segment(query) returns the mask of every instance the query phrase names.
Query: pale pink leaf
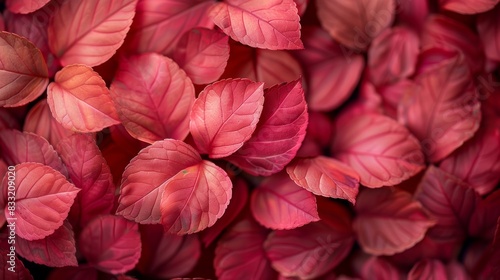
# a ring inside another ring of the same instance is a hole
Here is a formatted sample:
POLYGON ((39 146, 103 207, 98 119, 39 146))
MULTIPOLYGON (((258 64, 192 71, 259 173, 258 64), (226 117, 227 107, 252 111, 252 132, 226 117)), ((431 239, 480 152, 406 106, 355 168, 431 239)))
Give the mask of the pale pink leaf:
POLYGON ((139 0, 136 8, 136 12, 131 29, 126 39, 127 50, 133 53, 139 53, 154 52, 168 55, 172 54, 179 40, 184 33, 196 27, 202 27, 211 29, 214 25, 208 15, 208 10, 215 2, 215 0, 187 0, 183 1, 175 0, 139 0))
POLYGON ((499 0, 439 0, 440 7, 447 10, 462 14, 477 14, 485 12, 490 10, 494 8, 499 2, 499 0))
MULTIPOLYGON (((8 211, 7 204, 5 210, 5 214, 7 218, 17 218, 15 231, 18 236, 27 240, 36 240, 44 238, 52 233, 63 224, 79 190, 72 183, 68 182, 64 175, 50 167, 39 163, 22 163, 15 166, 15 184, 16 188, 15 199, 15 211, 8 211)), ((7 176, 2 183, 4 190, 4 198, 7 194, 7 176)))
POLYGON ((359 54, 351 53, 343 46, 334 41, 327 32, 318 27, 305 27, 303 30, 303 38, 305 49, 295 52, 295 55, 304 67, 304 71, 307 81, 307 86, 306 95, 309 108, 313 110, 322 111, 329 111, 338 107, 347 100, 358 83, 365 65, 363 57, 359 54))
POLYGON ((268 234, 268 230, 262 227, 254 221, 250 219, 246 219, 237 223, 226 232, 219 241, 215 250, 214 266, 216 274, 219 280, 247 279, 276 279, 277 273, 271 267, 262 245, 268 234))
POLYGON ((65 221, 62 226, 55 230, 55 232, 43 239, 30 241, 20 238, 17 239, 16 248, 22 257, 32 262, 52 267, 77 266, 78 262, 76 256, 76 248, 73 230, 69 222, 65 221))
POLYGON ((399 114, 398 118, 420 141, 425 155, 430 162, 437 162, 449 155, 467 140, 472 137, 479 127, 481 117, 480 104, 475 93, 475 89, 471 83, 471 76, 466 63, 460 54, 436 49, 431 49, 422 53, 419 70, 416 79, 417 87, 411 92, 404 96, 399 106, 399 114))
POLYGON ((9 11, 13 13, 15 13, 26 14, 31 13, 39 9, 49 2, 51 0, 6 0, 6 6, 9 11))
POLYGON ((116 213, 125 217, 138 223, 160 223, 161 218, 160 203, 168 180, 182 170, 201 162, 201 157, 192 147, 179 140, 167 139, 155 143, 141 150, 130 162, 123 173, 118 207, 116 213))
POLYGON ((113 56, 118 48, 122 45, 125 38, 131 26, 135 11, 137 0, 126 0, 108 1, 88 0, 86 1, 65 1, 55 12, 52 17, 48 29, 48 36, 49 46, 52 52, 59 58, 60 62, 63 66, 80 63, 93 67, 103 63, 113 56))
POLYGON ((421 148, 416 138, 403 126, 391 118, 377 114, 363 114, 358 116, 336 122, 336 132, 334 135, 332 146, 333 155, 354 169, 360 175, 360 183, 368 187, 374 188, 395 185, 407 179, 416 174, 424 168, 424 159, 421 148))
POLYGON ((150 143, 167 138, 184 139, 189 131, 189 114, 195 98, 195 92, 193 84, 184 71, 171 59, 158 54, 150 53, 121 59, 120 65, 111 85, 111 95, 118 111, 118 115, 128 132, 137 139, 150 143))
POLYGON ((297 8, 293 0, 271 0, 267 1, 251 0, 246 1, 238 0, 226 0, 228 1, 218 3, 211 8, 210 12, 210 16, 216 25, 224 32, 236 41, 252 47, 275 50, 286 49, 302 49, 303 45, 300 38, 300 21, 297 8))
POLYGON ((0 53, 0 106, 9 107, 22 106, 34 100, 42 94, 47 86, 48 82, 48 70, 42 54, 38 48, 25 38, 12 33, 0 31, 0 48, 3 50, 0 53))
POLYGON ((78 246, 81 253, 89 263, 98 269, 113 274, 117 274, 124 273, 134 268, 138 261, 141 253, 141 241, 138 228, 138 224, 124 219, 121 217, 109 215, 105 215, 92 220, 83 230, 80 235, 78 242, 78 246))
POLYGON ((87 65, 73 65, 67 66, 55 74, 55 81, 49 84, 47 91, 47 101, 53 116, 64 128, 79 132, 95 132, 119 123, 118 116, 108 89, 103 79, 87 65))
POLYGON ((173 58, 186 73, 195 84, 207 84, 216 81, 223 73, 226 67, 229 56, 229 48, 228 37, 219 31, 202 28, 194 28, 184 34, 178 43, 177 47, 174 51, 173 58))
POLYGON ((283 172, 267 178, 252 192, 250 203, 251 210, 254 218, 262 225, 268 228, 275 229, 293 229, 319 220, 315 196, 310 192, 300 187, 296 184, 283 172))
POLYGON ((497 225, 497 220, 500 216, 500 207, 497 206, 500 205, 500 191, 498 190, 491 194, 479 203, 473 213, 470 219, 469 228, 469 232, 471 236, 481 237, 485 239, 492 239, 495 235, 495 229, 497 225))
POLYGON ((323 156, 319 156, 312 158, 299 158, 292 162, 286 169, 290 177, 296 184, 317 195, 335 198, 345 199, 354 204, 359 190, 359 175, 351 168, 345 164, 337 160, 323 156))
POLYGON ((389 188, 382 188, 378 189, 366 189, 358 195, 357 203, 355 207, 357 215, 353 223, 353 227, 357 235, 358 241, 365 252, 375 255, 392 255, 410 248, 423 239, 428 229, 434 225, 435 221, 431 219, 419 202, 413 199, 411 195, 407 192, 389 188))
POLYGON ((496 8, 486 13, 482 14, 477 17, 477 28, 480 38, 482 42, 485 53, 488 58, 496 61, 500 61, 500 23, 498 19, 500 15, 500 6, 497 6, 496 8))
POLYGON ((142 248, 141 257, 137 265, 137 269, 144 275, 150 277, 166 279, 183 276, 190 272, 196 265, 201 255, 201 245, 197 235, 188 235, 182 236, 166 233, 161 225, 140 225, 142 248))
POLYGON ((243 143, 249 139, 256 128, 263 108, 264 98, 263 83, 253 82, 247 79, 232 79, 218 81, 208 86, 200 93, 193 106, 190 117, 190 130, 199 152, 203 154, 207 154, 212 158, 219 158, 228 156, 243 146, 243 143))
POLYGON ((244 145, 237 151, 226 159, 245 171, 253 175, 259 175, 268 176, 276 173, 282 170, 295 156, 305 136, 308 121, 307 106, 304 97, 304 92, 300 82, 297 80, 290 83, 278 85, 266 90, 264 96, 265 100, 262 112, 256 130, 244 145))
POLYGON ((165 182, 165 189, 162 196, 160 205, 161 211, 161 222, 167 232, 175 234, 189 234, 197 232, 213 225, 224 213, 228 205, 232 195, 232 183, 225 171, 213 163, 205 160, 197 164, 184 169, 165 182))
POLYGON ((317 15, 324 29, 328 31, 335 40, 350 48, 358 51, 362 51, 366 50, 372 40, 384 29, 392 23, 395 11, 395 1, 391 0, 362 0, 354 1, 332 0, 317 0, 317 15))
POLYGON ((407 278, 409 280, 416 280, 439 279, 447 279, 462 280, 466 280, 470 279, 464 267, 460 264, 456 262, 452 262, 447 265, 443 264, 440 260, 434 259, 425 259, 427 260, 422 260, 414 265, 412 269, 409 272, 407 278))

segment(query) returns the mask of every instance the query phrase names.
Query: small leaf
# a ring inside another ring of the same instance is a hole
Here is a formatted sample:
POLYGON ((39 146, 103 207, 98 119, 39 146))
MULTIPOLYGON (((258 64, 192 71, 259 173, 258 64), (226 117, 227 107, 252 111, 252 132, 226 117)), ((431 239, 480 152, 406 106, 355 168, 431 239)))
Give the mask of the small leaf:
POLYGON ((13 13, 15 13, 26 14, 31 13, 39 9, 49 2, 51 0, 7 0, 6 2, 6 6, 9 11, 13 13))
POLYGON ((55 81, 49 84, 47 91, 47 101, 53 116, 64 128, 80 132, 95 132, 119 123, 117 113, 108 89, 103 79, 89 67, 85 65, 70 65, 57 72, 55 76, 55 81))
POLYGON ((447 10, 462 14, 477 14, 485 12, 490 10, 494 8, 499 2, 499 0, 439 0, 440 7, 447 10))
POLYGON ((219 158, 227 156, 233 153, 241 147, 245 141, 249 139, 256 128, 263 108, 264 98, 263 83, 253 82, 247 79, 233 79, 231 80, 222 80, 208 86, 200 93, 193 106, 190 118, 190 130, 199 152, 204 154, 208 154, 212 158, 219 158))

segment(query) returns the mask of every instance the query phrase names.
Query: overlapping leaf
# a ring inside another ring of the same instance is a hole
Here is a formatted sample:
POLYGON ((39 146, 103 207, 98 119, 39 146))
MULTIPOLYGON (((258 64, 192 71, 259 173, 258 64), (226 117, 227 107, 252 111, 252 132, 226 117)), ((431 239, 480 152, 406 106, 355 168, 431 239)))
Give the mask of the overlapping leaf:
POLYGON ((476 14, 485 12, 495 7, 499 2, 499 0, 440 0, 439 3, 441 8, 462 14, 476 14))
POLYGON ((486 198, 480 202, 472 215, 470 219, 469 228, 469 233, 473 236, 481 237, 485 239, 491 239, 495 236, 495 232, 497 224, 497 221, 500 216, 500 207, 497 206, 500 204, 500 191, 497 190, 491 194, 486 198))
POLYGON ((452 262, 447 265, 443 264, 440 260, 431 259, 429 260, 423 260, 415 264, 408 274, 407 279, 412 280, 437 279, 448 279, 465 280, 470 279, 464 267, 460 264, 456 262, 452 262))
POLYGON ((500 14, 500 6, 498 6, 490 11, 486 13, 479 15, 477 19, 477 29, 484 48, 485 53, 488 58, 496 61, 500 61, 500 24, 497 20, 500 14))
POLYGON ((18 13, 25 14, 31 13, 39 9, 49 2, 51 0, 7 0, 6 2, 6 6, 8 10, 14 13, 18 13))

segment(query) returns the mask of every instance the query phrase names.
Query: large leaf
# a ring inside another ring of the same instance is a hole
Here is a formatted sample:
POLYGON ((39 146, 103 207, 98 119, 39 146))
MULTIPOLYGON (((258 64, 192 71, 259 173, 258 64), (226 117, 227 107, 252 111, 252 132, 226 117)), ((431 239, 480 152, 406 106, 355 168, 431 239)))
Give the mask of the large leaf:
POLYGON ((141 241, 138 228, 138 224, 124 219, 121 217, 109 215, 105 215, 92 220, 81 233, 78 242, 79 250, 89 263, 98 269, 113 274, 118 274, 123 273, 134 268, 138 261, 141 253, 141 241))
POLYGON ((436 162, 442 159, 459 147, 475 133, 479 126, 481 116, 480 107, 475 91, 471 84, 471 77, 466 63, 458 53, 445 51, 437 49, 431 49, 422 53, 416 82, 418 86, 412 91, 407 93, 400 104, 398 119, 407 126, 412 133, 420 140, 424 153, 429 161, 436 162))
POLYGON ((484 48, 485 53, 488 58, 496 61, 500 61, 500 22, 497 20, 500 15, 500 6, 497 6, 496 8, 486 13, 482 14, 477 17, 477 29, 484 48))
POLYGON ((213 225, 224 213, 228 205, 232 195, 232 183, 225 171, 213 163, 205 160, 197 164, 184 169, 165 182, 165 188, 161 200, 161 222, 167 232, 177 234, 188 234, 200 231, 213 225))
POLYGON ((381 188, 379 189, 366 189, 359 194, 355 208, 357 213, 353 226, 357 235, 358 241, 365 252, 375 255, 392 255, 410 248, 423 239, 428 229, 434 225, 435 221, 431 219, 422 206, 418 201, 412 199, 411 195, 407 192, 388 188, 381 188))
POLYGON ((361 184, 374 188, 384 186, 396 185, 414 175, 424 168, 424 160, 421 148, 417 140, 405 127, 388 117, 376 114, 363 114, 355 117, 339 119, 336 123, 336 132, 333 139, 332 148, 334 156, 350 166, 359 174, 361 184))
POLYGON ((228 37, 219 31, 202 28, 195 28, 185 33, 179 42, 177 48, 175 49, 173 58, 187 74, 195 84, 206 84, 211 83, 220 78, 226 67, 229 56, 229 50, 228 37))
POLYGON ((214 266, 217 277, 221 280, 246 279, 275 279, 278 275, 271 267, 262 245, 268 234, 268 230, 260 226, 254 221, 250 219, 246 219, 239 222, 228 230, 219 241, 215 251, 214 266))
POLYGON ((201 158, 197 152, 190 146, 179 140, 168 139, 156 142, 140 151, 137 156, 132 159, 123 173, 117 214, 140 223, 159 223, 161 219, 160 206, 161 199, 168 180, 185 168, 195 165, 201 162, 201 158))
POLYGON ((94 132, 119 123, 118 116, 108 89, 103 79, 87 65, 73 65, 67 66, 55 74, 55 81, 49 84, 47 91, 47 101, 53 116, 64 128, 80 132, 94 132))
POLYGON ((335 159, 322 156, 317 157, 297 159, 288 166, 286 170, 290 177, 296 184, 317 195, 335 198, 345 199, 354 204, 359 190, 359 175, 351 168, 345 164, 335 159))
POLYGON ((194 86, 191 81, 175 62, 168 58, 159 54, 149 53, 122 59, 119 67, 111 86, 111 95, 115 103, 119 117, 127 130, 134 138, 150 143, 167 138, 172 138, 181 140, 185 138, 189 131, 189 115, 195 96, 194 86))
POLYGON ((276 50, 283 49, 302 49, 303 45, 300 39, 300 26, 298 12, 295 3, 291 0, 270 0, 266 1, 252 0, 245 1, 239 0, 226 0, 228 1, 218 3, 211 8, 210 15, 216 25, 222 29, 225 33, 235 40, 252 47, 276 50))
POLYGON ((78 262, 76 256, 76 248, 73 230, 69 222, 65 221, 54 233, 42 239, 30 241, 20 238, 17 239, 16 249, 22 257, 32 262, 52 267, 77 266, 78 262))
POLYGON ((233 153, 241 147, 245 141, 249 139, 256 128, 263 108, 264 98, 263 83, 253 82, 247 79, 234 79, 232 80, 221 80, 206 87, 199 95, 193 106, 190 118, 190 130, 199 152, 203 154, 207 154, 212 158, 219 158, 227 156, 233 153))
MULTIPOLYGON (((27 240, 36 240, 44 238, 52 233, 62 225, 79 190, 71 183, 67 181, 64 175, 50 167, 39 163, 22 163, 15 166, 15 178, 14 182, 16 187, 15 198, 15 211, 8 210, 8 205, 6 205, 5 212, 7 218, 17 218, 15 231, 18 236, 27 240)), ((7 197, 7 175, 2 183, 4 190, 4 197, 7 197)))
POLYGON ((7 0, 6 5, 8 10, 14 13, 19 13, 24 14, 31 13, 39 9, 49 2, 51 0, 7 0))
POLYGON ((85 64, 92 67, 103 63, 113 56, 116 51, 122 44, 126 35, 130 28, 135 12, 137 0, 125 0, 109 1, 88 0, 84 1, 65 1, 53 15, 48 30, 48 36, 50 49, 59 59, 61 64, 65 66, 78 63, 85 64))
POLYGON ((499 2, 499 0, 439 0, 439 5, 440 3, 441 8, 462 14, 477 14, 482 13, 494 8, 499 2))
POLYGON ((0 53, 0 106, 9 107, 20 106, 28 103, 34 100, 42 94, 47 86, 48 82, 48 70, 42 54, 39 49, 26 39, 15 34, 1 31, 0 34, 0 47, 2 50, 0 53))
POLYGON ((262 113, 255 131, 249 140, 237 151, 228 158, 230 162, 236 165, 252 175, 261 175, 268 176, 282 170, 295 156, 305 136, 308 120, 307 107, 304 97, 304 93, 300 82, 297 80, 290 83, 275 86, 265 91, 265 101, 262 113))
POLYGON ((362 0, 354 1, 332 0, 317 0, 317 15, 324 29, 328 31, 335 40, 352 49, 360 51, 364 51, 369 45, 372 39, 376 37, 382 30, 391 24, 394 16, 395 8, 395 1, 391 0, 362 0))
POLYGON ((215 0, 139 0, 136 8, 136 12, 131 29, 127 37, 127 49, 134 53, 140 53, 153 52, 170 55, 176 47, 178 41, 184 33, 196 27, 212 28, 214 24, 208 16, 208 10, 214 4, 215 0))

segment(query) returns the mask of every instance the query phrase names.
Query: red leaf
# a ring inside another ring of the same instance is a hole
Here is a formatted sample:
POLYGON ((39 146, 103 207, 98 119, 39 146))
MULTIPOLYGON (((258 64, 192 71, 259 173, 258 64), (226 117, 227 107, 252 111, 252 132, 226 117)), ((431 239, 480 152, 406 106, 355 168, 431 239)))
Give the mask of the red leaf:
POLYGON ((71 209, 75 212, 69 215, 76 219, 76 224, 82 227, 86 225, 91 219, 99 215, 105 214, 109 214, 113 208, 115 196, 115 188, 110 170, 98 147, 92 138, 81 134, 76 134, 60 141, 57 149, 69 172, 69 177, 76 187, 81 189, 75 201, 75 206, 71 209))
POLYGON ((99 276, 100 272, 91 266, 87 264, 82 264, 77 267, 66 267, 53 269, 50 274, 48 278, 50 280, 70 279, 73 280, 99 280, 99 276))
POLYGON ((213 0, 189 0, 185 1, 171 0, 139 0, 137 4, 135 17, 130 31, 127 37, 127 48, 134 53, 140 53, 153 52, 170 55, 176 47, 178 41, 184 33, 196 27, 203 27, 211 29, 214 25, 208 16, 207 12, 215 1, 213 0))
POLYGON ((428 1, 408 0, 399 0, 398 3, 396 16, 398 22, 402 24, 411 28, 420 33, 424 25, 425 21, 428 16, 430 12, 430 4, 428 1))
POLYGON ((337 133, 334 133, 332 148, 335 157, 348 164, 359 174, 361 184, 373 188, 395 185, 407 179, 416 174, 424 168, 423 156, 420 145, 407 129, 392 119, 388 117, 376 114, 363 114, 349 119, 345 118, 341 121, 337 121, 336 126, 337 133))
POLYGON ((78 266, 78 262, 76 258, 76 249, 74 235, 72 228, 69 222, 65 221, 55 232, 43 239, 30 241, 20 238, 17 239, 16 249, 18 250, 19 255, 28 260, 35 263, 53 267, 78 266))
POLYGON ((0 261, 2 264, 1 266, 0 279, 9 280, 34 280, 28 269, 26 268, 21 260, 17 258, 16 247, 8 245, 6 238, 1 238, 2 244, 0 248, 0 261), (8 269, 14 266, 13 271, 8 269))
POLYGON ((380 189, 366 189, 358 195, 357 203, 355 207, 357 214, 353 224, 354 229, 357 233, 358 241, 365 252, 375 255, 392 255, 410 248, 423 239, 428 229, 434 225, 435 221, 431 220, 419 202, 413 199, 409 193, 389 188, 382 188, 380 189))
POLYGON ((51 0, 6 0, 6 5, 8 10, 14 13, 18 13, 25 14, 31 13, 39 9, 49 2, 51 0))
POLYGON ((227 64, 229 57, 229 50, 228 37, 221 32, 204 28, 194 28, 184 34, 178 43, 178 45, 174 52, 173 58, 187 74, 195 84, 206 84, 211 83, 220 78, 227 64))
POLYGON ((488 58, 496 61, 500 61, 500 23, 497 19, 499 18, 500 14, 500 6, 497 6, 496 8, 486 13, 482 14, 477 17, 477 29, 484 48, 485 53, 488 58))
POLYGON ((464 239, 465 235, 470 218, 473 212, 480 200, 480 196, 467 184, 439 169, 431 165, 427 170, 414 196, 423 206, 437 221, 436 225, 428 231, 429 236, 439 239, 449 240, 450 239, 464 239))
POLYGON ((335 159, 322 156, 311 158, 298 159, 291 163, 286 169, 290 177, 296 184, 317 195, 335 198, 345 199, 354 204, 359 190, 359 175, 350 167, 335 159))
POLYGON ((399 108, 399 118, 420 141, 427 159, 432 162, 436 162, 446 157, 467 140, 472 137, 478 128, 481 116, 480 111, 480 105, 475 94, 475 90, 472 86, 469 71, 460 54, 434 49, 422 53, 421 63, 416 80, 418 86, 404 97, 399 108))
POLYGON ((197 164, 202 160, 198 153, 190 146, 179 140, 167 139, 155 143, 141 150, 136 157, 132 159, 123 173, 118 207, 116 213, 136 222, 149 224, 154 223, 160 223, 161 218, 160 207, 161 199, 166 186, 166 182, 172 177, 184 169, 197 164))
POLYGON ((139 259, 141 251, 141 242, 138 228, 138 224, 116 216, 108 215, 101 216, 91 221, 82 232, 78 241, 78 246, 82 254, 90 264, 103 271, 113 274, 125 273, 135 267, 139 259))
POLYGON ((303 66, 308 83, 307 95, 308 107, 313 110, 322 111, 327 111, 335 109, 348 99, 351 94, 358 83, 365 64, 362 55, 351 53, 342 46, 333 40, 327 32, 318 27, 305 27, 303 30, 303 38, 305 49, 294 53, 303 66))
POLYGON ((403 279, 402 274, 392 263, 388 261, 383 258, 369 255, 363 253, 354 260, 354 265, 357 272, 361 279, 395 279, 393 280, 403 279))
POLYGON ((282 275, 286 277, 297 277, 301 279, 314 279, 337 266, 349 253, 354 242, 349 215, 345 209, 334 203, 328 201, 328 210, 325 216, 320 212, 321 221, 309 224, 299 228, 289 230, 273 231, 268 237, 264 244, 264 248, 274 268, 282 275))
POLYGON ((142 253, 137 268, 143 275, 153 278, 169 279, 175 277, 180 277, 184 276, 194 268, 198 261, 201 254, 201 245, 197 235, 190 235, 182 236, 166 233, 160 225, 140 225, 142 248, 142 253))
POLYGON ((200 93, 193 106, 190 118, 190 130, 199 152, 204 154, 208 154, 212 158, 219 158, 227 156, 233 153, 241 147, 245 141, 249 139, 256 128, 262 111, 264 100, 263 83, 253 82, 247 79, 234 79, 232 80, 222 80, 208 86, 200 93))
POLYGON ((188 133, 189 120, 188 116, 195 97, 195 91, 191 81, 175 62, 168 58, 158 54, 150 53, 122 59, 118 70, 111 86, 111 94, 116 106, 119 116, 128 132, 137 139, 150 143, 167 138, 184 139, 188 133))
POLYGON ((439 0, 440 7, 447 10, 462 14, 477 14, 482 13, 494 8, 499 2, 499 0, 439 0))
MULTIPOLYGON (((15 231, 18 236, 27 240, 36 240, 44 238, 52 233, 63 224, 79 190, 74 185, 67 181, 64 175, 48 166, 43 165, 39 163, 22 163, 15 166, 15 172, 16 200, 14 212, 8 211, 8 205, 6 205, 5 211, 7 219, 12 218, 17 218, 15 231)), ((4 190, 4 197, 7 198, 7 176, 2 183, 4 190)))
POLYGON ((372 39, 376 37, 384 29, 392 23, 395 10, 395 1, 391 0, 362 0, 358 1, 328 0, 317 0, 317 15, 324 29, 327 30, 334 39, 344 45, 354 50, 363 51, 368 47, 372 39))
POLYGON ((87 65, 70 65, 57 72, 55 76, 55 81, 49 84, 47 91, 47 101, 54 118, 66 128, 80 132, 94 132, 119 123, 117 113, 108 89, 103 79, 87 65))
POLYGON ((282 170, 295 156, 305 136, 308 120, 307 105, 304 99, 304 93, 300 82, 297 80, 290 83, 275 86, 265 91, 265 101, 258 125, 254 133, 242 147, 228 158, 229 161, 252 175, 261 175, 268 176, 276 173, 282 170))
POLYGON ((487 239, 493 239, 495 233, 495 229, 497 225, 497 220, 500 216, 500 189, 491 194, 479 203, 473 213, 470 219, 469 227, 469 231, 470 235, 487 239))
POLYGON ((295 3, 297 7, 299 16, 302 16, 305 12, 308 6, 309 2, 309 0, 294 0, 295 3))
POLYGON ((48 28, 48 37, 50 49, 59 59, 62 65, 65 66, 72 64, 85 64, 91 67, 96 66, 103 63, 113 56, 118 48, 122 45, 125 37, 130 28, 135 12, 137 0, 126 0, 108 1, 88 0, 86 1, 65 1, 53 15, 48 28))
POLYGON ((232 195, 232 184, 225 171, 211 162, 205 160, 197 164, 184 169, 165 182, 165 190, 163 193, 160 206, 161 210, 161 222, 167 232, 175 234, 189 234, 200 231, 213 225, 224 213, 228 205, 232 195))
POLYGON ((26 39, 15 34, 1 31, 0 34, 0 44, 2 47, 2 52, 0 52, 0 106, 9 107, 22 106, 34 100, 42 94, 47 86, 48 82, 48 70, 42 54, 38 48, 26 39))
POLYGON ((258 188, 254 189, 251 197, 250 204, 251 210, 254 217, 260 224, 268 228, 275 229, 293 229, 319 220, 315 196, 308 191, 298 186, 284 173, 279 173, 263 181, 258 188))
POLYGON ((444 279, 465 280, 470 279, 464 267, 460 264, 456 262, 452 262, 445 266, 440 260, 432 259, 423 260, 415 264, 409 273, 407 279, 409 280, 413 280, 440 279, 444 279))
POLYGON ((5 24, 4 17, 1 13, 0 16, 0 31, 4 31, 5 29, 5 24))
POLYGON ((236 0, 226 0, 228 1, 218 3, 211 8, 210 12, 210 16, 216 25, 222 29, 225 33, 235 40, 251 47, 275 50, 286 49, 302 49, 303 45, 300 39, 300 26, 298 12, 295 3, 291 0, 271 0, 264 2, 257 0, 250 0, 246 1, 236 0))
POLYGON ((272 269, 263 249, 262 245, 268 234, 268 230, 260 226, 254 221, 249 219, 245 219, 236 224, 224 234, 218 243, 215 251, 214 266, 217 277, 221 280, 246 279, 276 279, 277 273, 272 269))

